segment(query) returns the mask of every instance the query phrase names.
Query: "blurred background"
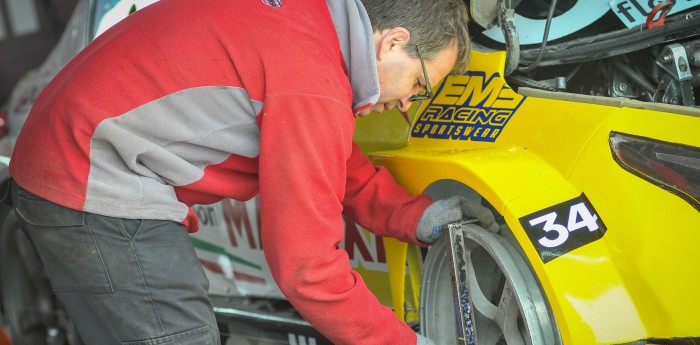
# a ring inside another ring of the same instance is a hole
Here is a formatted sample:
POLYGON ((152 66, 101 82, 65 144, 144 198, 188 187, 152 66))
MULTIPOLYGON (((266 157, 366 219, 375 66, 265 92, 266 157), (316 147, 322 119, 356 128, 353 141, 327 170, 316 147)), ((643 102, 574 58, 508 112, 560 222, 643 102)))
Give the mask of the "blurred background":
POLYGON ((22 76, 31 69, 40 65, 57 42, 78 0, 0 0, 0 104, 5 103, 13 87, 22 76))

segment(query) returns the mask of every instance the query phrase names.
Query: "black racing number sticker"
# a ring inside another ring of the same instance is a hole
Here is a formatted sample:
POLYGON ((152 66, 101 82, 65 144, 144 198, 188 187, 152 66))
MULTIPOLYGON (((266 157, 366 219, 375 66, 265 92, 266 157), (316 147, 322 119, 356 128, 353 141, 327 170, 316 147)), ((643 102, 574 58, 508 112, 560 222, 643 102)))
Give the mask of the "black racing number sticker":
POLYGON ((607 228, 585 195, 581 193, 581 196, 520 218, 520 222, 534 246, 537 250, 542 260, 546 263, 575 249, 602 238, 607 228))

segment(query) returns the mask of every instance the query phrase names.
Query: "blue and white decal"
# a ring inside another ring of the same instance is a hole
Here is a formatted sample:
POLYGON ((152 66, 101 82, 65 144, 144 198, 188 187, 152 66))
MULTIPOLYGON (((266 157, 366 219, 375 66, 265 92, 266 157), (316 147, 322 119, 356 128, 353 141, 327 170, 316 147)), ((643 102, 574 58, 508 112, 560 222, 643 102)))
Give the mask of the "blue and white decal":
POLYGON ((544 263, 548 262, 573 250, 593 242, 601 238, 607 229, 605 225, 585 195, 581 195, 575 198, 520 218, 520 222, 544 263))
POLYGON ((487 75, 483 72, 473 71, 463 75, 448 76, 430 103, 417 118, 416 122, 411 132, 411 136, 417 138, 427 138, 495 142, 509 121, 525 98, 513 91, 497 73, 487 75))
MULTIPOLYGON (((655 6, 662 2, 662 0, 612 0, 610 3, 610 7, 617 17, 629 28, 646 23, 647 17, 655 6)), ((699 0, 676 0, 674 5, 668 13, 667 15, 671 15, 700 5, 699 0)))

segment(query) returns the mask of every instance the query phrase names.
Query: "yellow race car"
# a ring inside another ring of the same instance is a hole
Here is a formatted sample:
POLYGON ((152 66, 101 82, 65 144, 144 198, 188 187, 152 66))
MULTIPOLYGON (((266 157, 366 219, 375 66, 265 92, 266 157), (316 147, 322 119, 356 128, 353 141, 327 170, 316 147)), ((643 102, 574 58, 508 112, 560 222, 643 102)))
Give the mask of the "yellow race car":
MULTIPOLYGON (((373 235, 348 220, 344 245, 354 267, 379 299, 402 319, 439 344, 545 344, 700 344, 700 256, 693 250, 700 241, 700 72, 700 0, 580 0, 470 0, 473 49, 468 73, 450 76, 433 87, 434 97, 414 106, 408 113, 391 112, 359 119, 354 139, 375 163, 386 167, 410 192, 427 194, 437 199, 460 195, 478 200, 492 209, 501 226, 497 233, 489 232, 468 220, 450 225, 450 232, 427 250, 373 235)), ((257 198, 245 203, 228 199, 215 204, 195 206, 201 230, 191 238, 211 283, 210 293, 226 344, 327 344, 284 300, 266 266, 260 242, 259 202, 257 198), (259 338, 263 329, 268 339, 259 338)), ((8 208, 0 208, 0 293, 1 297, 0 344, 6 344, 4 328, 14 344, 82 344, 56 299, 38 261, 8 208)), ((56 72, 91 40, 123 18, 157 0, 80 0, 63 38, 44 64, 21 80, 5 107, 8 134, 0 138, 0 153, 9 157, 15 138, 36 96, 56 72)), ((7 172, 0 168, 0 182, 7 182, 7 172)))
MULTIPOLYGON (((355 139, 376 164, 387 167, 399 182, 415 193, 425 193, 439 199, 459 194, 481 200, 500 216, 501 228, 496 235, 468 222, 451 226, 450 235, 431 247, 423 264, 415 248, 386 240, 389 266, 396 314, 410 320, 412 306, 419 305, 420 331, 441 344, 700 344, 700 258, 695 250, 700 238, 700 115, 695 98, 700 66, 698 3, 678 1, 676 11, 659 5, 648 9, 644 22, 582 38, 567 36, 562 25, 547 49, 543 43, 541 27, 537 44, 517 44, 518 9, 536 2, 522 1, 514 11, 504 2, 471 1, 472 16, 502 31, 503 44, 496 48, 476 19, 472 31, 476 43, 467 74, 447 77, 435 90, 435 96, 405 118, 400 114, 362 119, 355 139), (411 291, 421 290, 418 298, 402 291, 404 284, 411 285, 402 273, 407 257, 412 276, 422 276, 421 286, 414 281, 411 291), (393 128, 392 133, 373 128, 393 128)), ((572 1, 555 15, 540 14, 555 29, 556 19, 592 11, 597 6, 613 13, 624 1, 572 1)))

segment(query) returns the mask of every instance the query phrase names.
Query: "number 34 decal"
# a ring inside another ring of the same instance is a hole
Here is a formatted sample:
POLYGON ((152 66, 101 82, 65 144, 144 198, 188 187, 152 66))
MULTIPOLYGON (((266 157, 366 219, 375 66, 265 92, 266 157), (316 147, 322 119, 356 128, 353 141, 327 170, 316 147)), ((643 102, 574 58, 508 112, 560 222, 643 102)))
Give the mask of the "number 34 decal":
POLYGON ((544 262, 550 261, 575 249, 599 239, 604 235, 606 227, 585 195, 581 193, 581 196, 520 218, 520 222, 544 262))

